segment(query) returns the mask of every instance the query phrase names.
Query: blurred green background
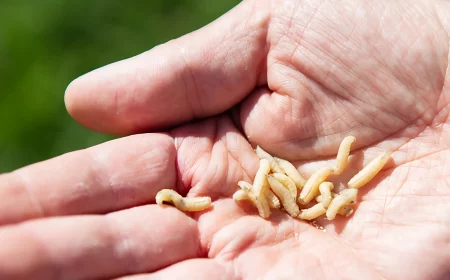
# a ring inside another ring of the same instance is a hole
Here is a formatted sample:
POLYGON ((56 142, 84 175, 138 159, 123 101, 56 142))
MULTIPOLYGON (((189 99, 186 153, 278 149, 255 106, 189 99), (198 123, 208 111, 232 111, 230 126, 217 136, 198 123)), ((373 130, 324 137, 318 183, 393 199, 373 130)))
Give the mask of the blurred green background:
POLYGON ((136 55, 166 41, 197 29, 214 20, 240 2, 236 0, 152 0, 145 1, 135 0, 124 1, 114 0, 79 1, 70 0, 1 0, 0 6, 0 173, 11 171, 17 168, 75 150, 85 148, 112 139, 112 137, 92 132, 82 127, 70 118, 65 109, 64 100, 64 92, 68 84, 78 76, 109 63, 136 55))

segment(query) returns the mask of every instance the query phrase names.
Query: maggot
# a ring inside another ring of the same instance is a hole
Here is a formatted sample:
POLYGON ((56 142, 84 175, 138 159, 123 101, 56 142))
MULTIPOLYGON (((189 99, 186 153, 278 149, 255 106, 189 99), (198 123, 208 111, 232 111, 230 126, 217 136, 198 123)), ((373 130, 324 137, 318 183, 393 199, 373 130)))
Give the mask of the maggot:
POLYGON ((352 178, 350 180, 348 183, 348 187, 358 189, 366 184, 375 177, 384 166, 388 160, 391 154, 390 152, 385 152, 374 159, 368 164, 352 178))
POLYGON ((325 167, 321 169, 312 174, 312 175, 307 181, 299 196, 298 201, 301 204, 305 204, 309 202, 317 196, 319 191, 319 185, 326 180, 327 177, 333 172, 333 168, 329 167, 325 167))
POLYGON ((246 191, 242 189, 238 190, 233 194, 233 200, 238 201, 245 200, 249 199, 246 191))
MULTIPOLYGON (((322 203, 323 202, 323 198, 322 195, 319 195, 315 197, 315 201, 318 202, 322 203)), ((338 194, 334 192, 331 192, 331 197, 332 199, 336 197, 338 194)))
POLYGON ((243 190, 247 192, 251 190, 253 187, 250 183, 243 181, 239 181, 238 184, 239 187, 243 190))
POLYGON ((349 205, 355 203, 357 194, 358 193, 358 189, 344 189, 332 200, 326 212, 327 219, 329 220, 333 220, 336 216, 341 208, 344 206, 349 205))
POLYGON ((174 205, 178 209, 182 211, 203 211, 211 206, 211 197, 201 197, 191 198, 183 197, 175 191, 171 189, 162 189, 157 193, 156 198, 156 203, 163 206, 164 202, 174 205))
POLYGON ((285 174, 291 178, 294 182, 298 189, 302 189, 306 182, 306 181, 294 165, 288 161, 280 158, 274 157, 277 162, 279 167, 283 170, 285 174))
POLYGON ((268 187, 268 183, 266 181, 266 175, 269 174, 270 170, 270 164, 269 160, 265 159, 261 159, 259 168, 256 173, 253 185, 253 190, 255 194, 259 196, 263 194, 265 189, 268 187))
MULTIPOLYGON (((248 200, 250 199, 248 196, 247 192, 251 191, 252 187, 253 186, 249 183, 244 181, 239 181, 238 184, 241 188, 240 190, 236 191, 233 195, 233 200, 238 201, 244 200, 248 200)), ((263 189, 264 193, 268 201, 269 207, 278 209, 281 207, 279 199, 278 199, 268 187, 263 189)))
POLYGON ((259 146, 257 146, 256 151, 257 154, 260 159, 265 159, 269 161, 271 169, 273 172, 282 173, 283 171, 278 164, 277 160, 274 157, 264 150, 259 146))
POLYGON ((265 189, 264 193, 268 201, 270 207, 273 208, 280 209, 281 207, 280 201, 276 195, 269 189, 265 189))
MULTIPOLYGON (((353 212, 354 211, 352 207, 349 205, 344 205, 338 210, 338 214, 346 217, 350 216, 353 212)), ((326 206, 323 202, 323 200, 322 195, 320 195, 315 198, 316 202, 321 203, 323 204, 325 208, 327 208, 329 204, 326 206)), ((339 194, 332 192, 331 193, 331 197, 332 199, 336 197, 339 194)))
POLYGON ((299 208, 297 204, 296 203, 295 199, 284 185, 272 176, 270 175, 266 175, 267 178, 269 183, 272 190, 277 196, 280 200, 283 207, 292 217, 297 217, 299 213, 299 208))
POLYGON ((292 196, 294 200, 295 201, 297 197, 297 189, 296 185, 292 179, 286 175, 281 173, 274 173, 270 175, 272 176, 281 183, 288 189, 292 196))
POLYGON ((337 174, 341 174, 348 164, 349 154, 350 154, 351 146, 356 140, 355 137, 351 136, 346 136, 342 141, 340 145, 336 159, 336 164, 334 168, 334 173, 337 174))
MULTIPOLYGON (((238 184, 242 191, 244 191, 247 197, 254 205, 257 209, 258 213, 261 217, 266 218, 270 217, 271 212, 270 211, 270 205, 268 200, 264 193, 259 196, 255 194, 254 188, 250 183, 243 181, 239 181, 238 184)), ((235 194, 237 193, 235 193, 233 197, 234 198, 246 199, 242 194, 242 193, 235 194)))
POLYGON ((316 218, 326 213, 326 209, 322 203, 317 203, 317 204, 307 209, 305 209, 301 210, 301 212, 298 217, 301 219, 306 220, 311 220, 316 218))
POLYGON ((319 190, 322 200, 321 202, 325 208, 327 208, 333 198, 331 192, 331 191, 334 187, 334 185, 330 182, 324 182, 319 185, 319 190))
POLYGON ((249 191, 247 194, 249 198, 258 210, 258 214, 263 218, 269 218, 271 213, 270 211, 270 207, 267 198, 263 195, 259 197, 252 191, 249 191))

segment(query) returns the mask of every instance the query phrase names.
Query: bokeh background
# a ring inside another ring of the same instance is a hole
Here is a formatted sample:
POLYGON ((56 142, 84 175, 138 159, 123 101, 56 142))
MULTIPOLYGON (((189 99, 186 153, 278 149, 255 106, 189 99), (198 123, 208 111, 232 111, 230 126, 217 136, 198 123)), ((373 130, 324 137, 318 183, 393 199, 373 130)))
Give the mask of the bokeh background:
POLYGON ((70 118, 66 111, 64 103, 64 93, 68 84, 78 76, 109 63, 136 55, 164 42, 200 28, 217 18, 240 2, 235 0, 99 0, 92 1, 82 0, 0 0, 0 173, 11 171, 17 168, 53 157, 61 154, 95 145, 114 138, 87 130, 70 118))

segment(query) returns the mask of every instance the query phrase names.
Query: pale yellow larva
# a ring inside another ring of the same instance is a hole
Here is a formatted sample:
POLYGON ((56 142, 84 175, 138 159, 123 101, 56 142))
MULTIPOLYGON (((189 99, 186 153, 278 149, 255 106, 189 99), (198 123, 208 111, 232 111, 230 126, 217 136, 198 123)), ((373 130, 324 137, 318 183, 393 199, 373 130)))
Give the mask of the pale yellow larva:
POLYGON ((301 212, 298 217, 301 219, 306 220, 310 220, 315 219, 320 216, 326 213, 326 209, 322 203, 317 203, 317 204, 307 209, 305 209, 301 210, 301 212))
POLYGON ((265 159, 269 161, 271 169, 273 172, 282 173, 283 171, 278 164, 277 160, 274 157, 264 150, 259 146, 257 146, 256 151, 256 153, 260 159, 265 159))
POLYGON ((292 179, 298 189, 302 189, 306 182, 306 180, 300 173, 294 165, 288 161, 280 158, 275 157, 275 159, 278 163, 279 167, 284 171, 284 173, 292 179))
POLYGON ((358 189, 344 189, 333 199, 327 209, 326 214, 328 220, 333 220, 336 216, 341 208, 344 206, 349 205, 355 203, 357 194, 358 193, 358 189))
POLYGON ((156 198, 156 203, 163 206, 164 202, 174 205, 178 209, 182 211, 188 211, 186 212, 195 211, 203 211, 211 206, 211 197, 193 197, 191 198, 183 197, 175 191, 171 189, 163 189, 157 193, 156 198))
POLYGON ((384 166, 388 160, 391 154, 390 152, 385 152, 374 159, 368 164, 352 178, 350 180, 348 183, 348 187, 358 189, 365 185, 377 175, 381 170, 384 166))
POLYGON ((286 187, 289 191, 291 193, 292 197, 294 200, 295 201, 297 197, 297 189, 296 185, 292 179, 286 175, 281 173, 273 173, 271 175, 286 187))
POLYGON ((356 140, 356 138, 352 136, 346 136, 342 141, 340 145, 336 159, 336 164, 334 168, 334 173, 337 174, 341 174, 348 164, 349 154, 350 154, 351 146, 356 140))
POLYGON ((321 202, 326 209, 329 205, 333 197, 332 196, 331 191, 334 187, 334 185, 330 182, 324 182, 319 185, 319 190, 321 197, 321 202))
POLYGON ((271 175, 267 175, 267 178, 270 186, 272 190, 280 200, 283 207, 292 217, 297 217, 299 213, 299 208, 295 200, 292 196, 288 189, 281 183, 271 175))
POLYGON ((321 183, 325 181, 328 176, 333 172, 333 168, 329 167, 325 167, 321 169, 320 169, 314 173, 312 175, 307 181, 299 196, 298 201, 300 204, 304 204, 308 203, 318 195, 319 191, 319 187, 321 183))

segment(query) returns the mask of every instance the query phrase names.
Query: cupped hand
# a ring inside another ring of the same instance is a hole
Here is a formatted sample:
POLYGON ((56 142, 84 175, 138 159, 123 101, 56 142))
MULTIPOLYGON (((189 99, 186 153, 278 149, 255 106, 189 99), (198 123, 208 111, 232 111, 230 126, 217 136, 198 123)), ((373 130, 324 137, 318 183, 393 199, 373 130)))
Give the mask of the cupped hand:
POLYGON ((67 90, 66 103, 70 114, 82 124, 97 131, 122 135, 140 133, 34 165, 0 176, 0 268, 1 278, 66 279, 99 279, 124 276, 134 279, 446 279, 450 276, 450 76, 449 68, 450 3, 442 1, 259 1, 248 0, 206 27, 137 56, 99 69, 74 81, 67 90), (384 150, 393 151, 392 159, 372 182, 363 188, 353 216, 330 221, 320 218, 316 222, 327 230, 322 232, 306 222, 291 218, 285 213, 274 211, 268 220, 261 219, 250 203, 235 203, 231 198, 239 180, 251 181, 258 167, 258 159, 252 148, 259 145, 272 154, 295 162, 304 175, 308 175, 334 157, 341 140, 348 135, 357 137, 349 167, 334 183, 344 183, 368 162, 384 150), (183 213, 172 207, 152 205, 156 193, 163 188, 172 188, 187 196, 212 196, 213 208, 201 213, 183 213))

